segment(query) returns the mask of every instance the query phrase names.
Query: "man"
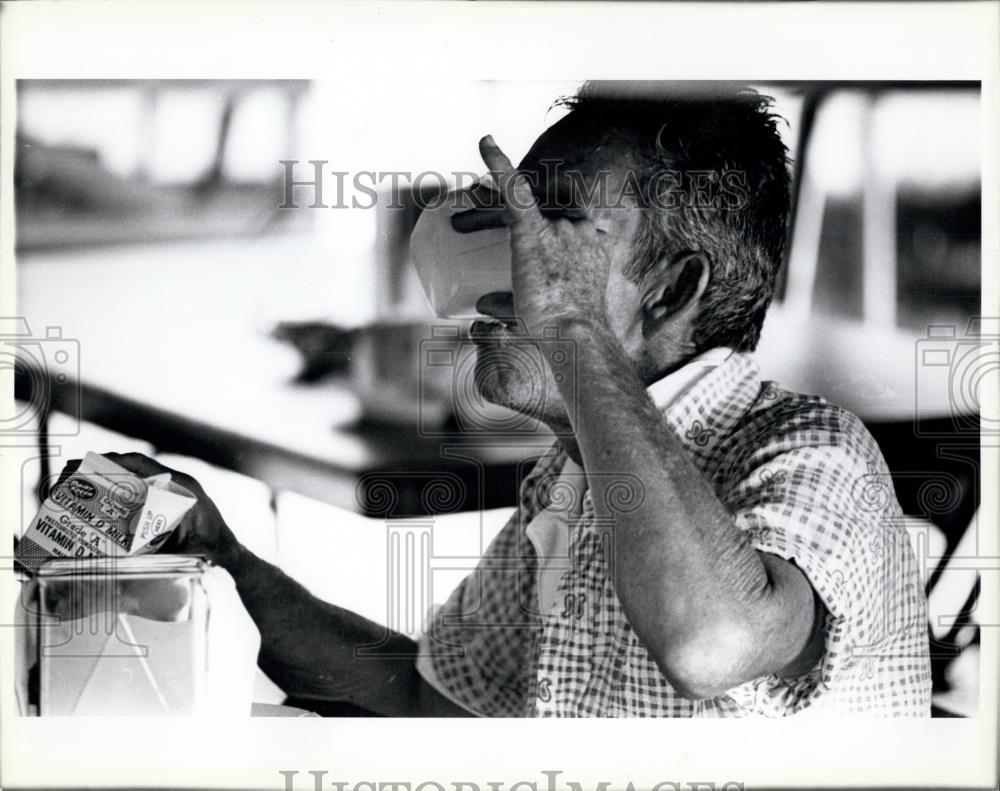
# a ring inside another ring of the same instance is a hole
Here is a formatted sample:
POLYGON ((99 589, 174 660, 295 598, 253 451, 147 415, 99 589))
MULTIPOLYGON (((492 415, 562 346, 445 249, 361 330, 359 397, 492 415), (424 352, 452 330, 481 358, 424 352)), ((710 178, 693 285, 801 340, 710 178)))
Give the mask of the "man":
MULTIPOLYGON (((181 550, 202 553, 229 570, 262 635, 261 667, 290 694, 349 701, 377 713, 393 715, 522 715, 695 716, 784 715, 801 711, 922 716, 929 714, 930 681, 924 596, 881 453, 857 418, 819 398, 795 395, 760 380, 752 360, 783 249, 788 201, 787 158, 766 99, 751 92, 653 102, 602 99, 590 88, 534 145, 517 172, 489 136, 480 150, 502 194, 503 220, 512 233, 513 292, 484 295, 478 309, 497 321, 476 323, 472 333, 486 351, 476 379, 485 398, 516 410, 535 410, 539 386, 546 395, 542 417, 559 439, 523 483, 518 511, 441 610, 418 645, 397 634, 374 655, 356 656, 355 645, 379 643, 384 629, 309 595, 302 587, 240 546, 210 500, 193 479, 179 477, 200 499, 181 537, 181 550), (518 344, 544 358, 545 382, 514 366, 488 363, 518 344), (561 343, 534 342, 556 334, 561 343)), ((163 469, 143 456, 111 456, 142 475, 163 469)))

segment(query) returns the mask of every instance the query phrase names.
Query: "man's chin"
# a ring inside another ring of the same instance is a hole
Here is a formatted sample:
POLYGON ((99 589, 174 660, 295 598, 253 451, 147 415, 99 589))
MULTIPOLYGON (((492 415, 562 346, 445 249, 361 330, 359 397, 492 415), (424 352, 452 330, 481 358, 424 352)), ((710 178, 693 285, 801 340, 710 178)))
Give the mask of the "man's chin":
MULTIPOLYGON (((560 415, 561 411, 540 399, 537 392, 526 384, 510 381, 502 375, 494 371, 485 370, 477 371, 476 382, 478 395, 492 406, 509 410, 530 419, 546 424, 551 424, 553 415, 560 415)), ((553 418, 558 422, 558 418, 553 418)))
POLYGON ((492 405, 520 412, 515 399, 513 398, 501 376, 497 373, 486 368, 477 368, 475 385, 477 394, 486 402, 492 405))

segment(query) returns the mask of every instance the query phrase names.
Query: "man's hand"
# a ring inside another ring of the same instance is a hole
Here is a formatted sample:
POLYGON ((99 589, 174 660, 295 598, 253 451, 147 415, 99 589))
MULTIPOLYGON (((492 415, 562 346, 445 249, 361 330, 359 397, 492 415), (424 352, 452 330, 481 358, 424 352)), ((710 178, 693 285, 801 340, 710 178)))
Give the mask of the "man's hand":
MULTIPOLYGON (((140 453, 105 453, 104 457, 134 474, 144 478, 163 473, 169 473, 172 480, 192 493, 197 499, 197 503, 185 516, 164 545, 161 551, 203 555, 211 562, 232 571, 238 562, 241 546, 213 502, 194 478, 184 473, 171 469, 140 453)), ((80 463, 71 461, 66 466, 60 479, 65 479, 80 463)))
POLYGON ((504 205, 503 217, 512 237, 512 276, 515 310, 532 337, 541 337, 545 327, 557 327, 566 322, 598 323, 604 327, 608 324, 606 298, 610 264, 607 236, 598 230, 589 216, 573 219, 546 219, 540 210, 525 176, 516 170, 508 158, 494 142, 490 135, 480 140, 480 152, 502 194, 504 205))

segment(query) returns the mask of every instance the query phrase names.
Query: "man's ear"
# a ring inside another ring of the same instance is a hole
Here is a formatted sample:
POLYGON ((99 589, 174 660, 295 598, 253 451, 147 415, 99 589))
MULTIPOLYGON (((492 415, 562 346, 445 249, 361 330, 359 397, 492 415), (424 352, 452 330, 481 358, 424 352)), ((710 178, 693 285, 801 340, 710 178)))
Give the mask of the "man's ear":
POLYGON ((708 284, 711 270, 710 257, 704 251, 686 251, 670 259, 663 259, 649 276, 649 285, 643 299, 642 310, 643 337, 647 339, 654 337, 666 324, 675 322, 684 314, 696 310, 700 299, 708 284))

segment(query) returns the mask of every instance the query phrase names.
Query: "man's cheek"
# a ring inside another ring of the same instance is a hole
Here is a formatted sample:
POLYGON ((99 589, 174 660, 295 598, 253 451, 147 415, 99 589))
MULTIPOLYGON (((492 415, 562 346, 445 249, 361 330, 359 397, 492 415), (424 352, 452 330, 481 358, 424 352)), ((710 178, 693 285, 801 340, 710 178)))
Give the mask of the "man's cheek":
POLYGON ((605 295, 608 325, 615 337, 621 340, 626 336, 631 325, 641 318, 642 297, 641 288, 624 276, 624 270, 630 261, 630 255, 627 261, 615 261, 608 278, 605 295))

